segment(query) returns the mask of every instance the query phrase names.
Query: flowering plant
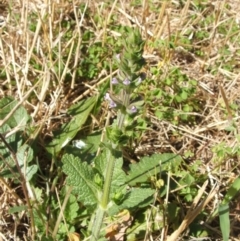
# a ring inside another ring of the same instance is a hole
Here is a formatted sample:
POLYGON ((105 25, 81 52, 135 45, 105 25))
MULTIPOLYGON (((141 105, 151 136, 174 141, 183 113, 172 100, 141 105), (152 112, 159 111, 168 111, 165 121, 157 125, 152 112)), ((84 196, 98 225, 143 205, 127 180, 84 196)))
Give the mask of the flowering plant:
POLYGON ((144 64, 143 54, 144 42, 141 37, 140 32, 136 29, 126 32, 126 38, 123 38, 122 42, 123 46, 123 51, 115 57, 118 69, 118 73, 116 77, 112 78, 111 83, 114 88, 112 93, 106 93, 105 100, 109 102, 109 108, 116 108, 118 111, 116 124, 108 127, 106 132, 108 141, 107 145, 108 149, 107 158, 108 156, 106 174, 104 180, 103 192, 97 209, 94 224, 92 227, 92 237, 91 241, 95 241, 98 240, 99 234, 105 214, 109 204, 109 197, 114 169, 116 160, 118 157, 118 151, 120 146, 126 143, 127 139, 125 132, 124 122, 128 115, 133 115, 144 102, 140 101, 131 103, 131 95, 138 85, 142 82, 142 78, 140 74, 140 70, 144 64))

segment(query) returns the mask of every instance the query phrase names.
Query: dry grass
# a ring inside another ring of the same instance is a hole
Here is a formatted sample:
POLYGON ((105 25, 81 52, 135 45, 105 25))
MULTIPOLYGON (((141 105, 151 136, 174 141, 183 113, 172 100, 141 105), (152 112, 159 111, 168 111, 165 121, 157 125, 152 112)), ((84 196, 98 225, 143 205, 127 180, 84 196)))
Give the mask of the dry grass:
MULTIPOLYGON (((174 234, 166 240, 177 240, 186 229, 194 217, 204 210, 210 213, 222 198, 227 188, 239 174, 239 155, 233 155, 219 163, 217 155, 211 149, 224 141, 228 147, 236 148, 239 143, 235 137, 239 132, 239 107, 234 111, 230 109, 229 105, 234 104, 239 105, 240 80, 239 75, 239 30, 232 31, 233 27, 240 23, 240 8, 237 0, 221 1, 206 1, 204 8, 200 11, 196 11, 196 1, 186 0, 181 4, 177 1, 158 1, 152 2, 143 0, 142 4, 134 6, 127 1, 115 1, 112 5, 107 7, 100 1, 85 1, 86 5, 78 11, 83 1, 78 0, 68 1, 13 0, 6 3, 0 3, 1 36, 0 41, 0 97, 10 95, 22 102, 33 118, 33 124, 36 128, 33 138, 39 137, 42 146, 52 135, 52 131, 58 128, 64 119, 66 110, 72 104, 92 94, 98 93, 98 89, 113 74, 104 69, 100 70, 94 79, 81 79, 77 72, 77 68, 85 57, 81 49, 84 31, 91 29, 95 33, 90 44, 100 41, 105 45, 107 35, 118 37, 118 33, 110 29, 111 17, 117 18, 120 25, 136 26, 140 28, 146 43, 144 55, 148 63, 145 70, 149 77, 159 81, 150 71, 151 67, 155 66, 163 71, 160 77, 166 76, 171 67, 177 67, 190 78, 197 80, 198 88, 195 98, 199 100, 201 111, 188 114, 198 117, 196 123, 187 123, 176 125, 168 121, 159 121, 150 107, 146 114, 151 123, 148 130, 138 142, 135 152, 136 156, 168 151, 184 155, 186 151, 192 151, 192 156, 186 160, 186 165, 192 165, 195 160, 201 160, 202 164, 199 173, 207 173, 212 183, 200 190, 210 197, 196 213, 187 213, 188 207, 183 204, 184 213, 183 218, 184 222, 174 234), (172 36, 175 36, 174 42, 175 48, 158 49, 150 44, 158 39, 165 40, 170 44, 172 36), (200 31, 209 33, 202 40, 190 41, 200 31), (224 130, 231 121, 235 122, 236 128, 235 133, 224 130), (227 23, 225 33, 220 34, 217 30, 223 23, 227 23), (191 44, 181 42, 181 36, 188 36, 191 44), (97 14, 103 18, 101 25, 93 17, 97 14), (207 25, 206 19, 210 14, 214 17, 207 25), (71 35, 67 39, 65 34, 71 31, 71 35), (226 45, 227 54, 221 50, 226 45), (197 51, 201 51, 202 55, 196 55, 197 51), (228 1, 229 7, 224 7, 228 1), (87 6, 91 14, 87 13, 87 6), (230 64, 232 68, 225 68, 230 64), (172 133, 178 133, 177 137, 172 133)), ((8 213, 9 207, 25 202, 22 194, 17 195, 12 184, 3 182, 0 189, 1 209, 0 217, 1 223, 0 240, 29 240, 30 235, 27 231, 29 225, 23 213, 12 215, 8 213)), ((231 204, 232 240, 240 240, 239 233, 239 198, 231 204)), ((215 238, 220 238, 218 224, 211 223, 213 231, 217 230, 215 238)), ((165 239, 170 233, 166 231, 160 235, 161 240, 165 239)), ((104 115, 98 123, 99 127, 103 127, 104 115)), ((153 83, 149 90, 156 88, 153 83)))

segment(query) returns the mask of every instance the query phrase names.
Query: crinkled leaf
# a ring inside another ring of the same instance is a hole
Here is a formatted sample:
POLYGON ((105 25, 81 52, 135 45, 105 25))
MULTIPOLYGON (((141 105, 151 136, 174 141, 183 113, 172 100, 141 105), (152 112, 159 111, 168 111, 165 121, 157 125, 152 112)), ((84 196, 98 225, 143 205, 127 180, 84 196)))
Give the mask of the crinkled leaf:
POLYGON ((77 201, 75 196, 74 195, 70 195, 70 196, 65 209, 64 211, 64 215, 65 219, 69 222, 73 221, 78 215, 79 205, 77 201))
POLYGON ((86 121, 96 102, 97 98, 94 96, 80 102, 72 106, 68 111, 68 112, 72 117, 71 121, 67 123, 62 125, 61 130, 55 133, 53 141, 47 145, 47 149, 52 155, 57 153, 73 139, 77 133, 82 127, 83 125, 86 121))
POLYGON ((149 157, 143 157, 140 161, 139 163, 133 164, 130 165, 130 169, 131 169, 128 176, 127 177, 127 183, 130 185, 134 185, 138 183, 146 182, 152 175, 156 175, 158 172, 167 170, 167 168, 177 168, 181 162, 181 157, 172 153, 166 153, 162 154, 155 154, 149 157))
POLYGON ((68 176, 67 179, 67 183, 69 186, 73 186, 73 192, 77 195, 78 199, 86 205, 91 206, 97 204, 99 193, 98 186, 93 182, 94 174, 92 167, 90 166, 85 162, 81 162, 81 160, 77 157, 72 156, 74 155, 65 154, 62 158, 63 165, 63 169, 64 173, 68 176))
POLYGON ((65 240, 65 239, 67 235, 67 233, 75 232, 75 230, 74 226, 70 224, 65 222, 61 222, 58 229, 58 233, 57 233, 55 241, 56 240, 65 240))

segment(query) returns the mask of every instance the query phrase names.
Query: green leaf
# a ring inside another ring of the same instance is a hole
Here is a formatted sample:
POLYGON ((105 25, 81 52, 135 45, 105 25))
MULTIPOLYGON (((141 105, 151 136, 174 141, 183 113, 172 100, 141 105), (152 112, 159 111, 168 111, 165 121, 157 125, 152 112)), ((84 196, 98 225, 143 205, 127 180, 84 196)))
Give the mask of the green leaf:
MULTIPOLYGON (((19 180, 18 178, 19 176, 16 164, 10 151, 1 140, 0 142, 0 163, 1 165, 5 165, 6 168, 2 168, 1 172, 0 173, 2 177, 9 178, 14 178, 19 180)), ((19 133, 20 132, 17 132, 5 138, 5 140, 16 154, 17 151, 20 147, 22 143, 21 137, 19 133)), ((0 132, 2 133, 6 133, 10 131, 11 131, 12 128, 7 124, 5 124, 1 127, 0 128, 0 132)))
MULTIPOLYGON (((240 189, 240 175, 239 177, 235 179, 235 180, 228 190, 221 204, 221 205, 225 206, 223 205, 228 205, 229 203, 238 193, 240 189)), ((212 217, 214 217, 218 214, 218 210, 215 210, 213 214, 212 213, 212 217)))
POLYGON ((106 129, 106 133, 107 137, 110 142, 118 144, 121 143, 121 140, 124 139, 125 135, 124 135, 122 130, 117 127, 109 126, 106 129))
POLYGON ((235 179, 233 183, 228 190, 222 202, 223 206, 225 204, 228 204, 235 196, 239 191, 240 189, 240 175, 239 177, 235 179))
POLYGON ((229 210, 229 205, 227 204, 222 204, 224 205, 219 205, 218 211, 219 213, 220 226, 223 238, 223 241, 228 241, 229 239, 230 231, 230 227, 229 210))
POLYGON ((9 208, 9 214, 23 212, 21 211, 25 211, 29 208, 25 205, 21 205, 19 206, 14 206, 9 208))
MULTIPOLYGON (((124 171, 122 169, 123 164, 123 160, 120 154, 122 154, 120 152, 116 152, 117 154, 117 156, 115 156, 116 160, 115 161, 115 165, 112 180, 110 194, 111 198, 116 192, 123 192, 124 188, 125 190, 126 175, 124 171)), ((109 150, 104 149, 104 150, 95 160, 95 167, 101 175, 102 177, 106 175, 107 167, 107 153, 109 150)))
POLYGON ((134 217, 134 222, 132 226, 127 229, 127 233, 126 238, 127 241, 131 241, 144 240, 144 236, 146 232, 147 228, 149 228, 149 226, 146 222, 146 217, 144 216, 148 215, 145 213, 145 215, 143 214, 142 213, 140 217, 134 217))
POLYGON ((132 189, 129 193, 127 193, 124 201, 121 206, 122 206, 127 209, 137 207, 143 202, 150 197, 153 197, 155 190, 148 188, 134 188, 136 189, 132 189))
POLYGON ((77 201, 75 196, 71 194, 67 203, 66 207, 64 211, 64 216, 67 222, 71 222, 78 216, 79 206, 78 202, 77 201))
MULTIPOLYGON (((7 124, 12 128, 13 128, 17 126, 21 126, 23 127, 19 129, 24 129, 26 125, 30 118, 26 110, 23 106, 19 106, 18 108, 7 121, 6 124, 7 124)), ((1 99, 0 100, 0 118, 1 120, 5 118, 18 103, 13 97, 5 97, 1 99)))
POLYGON ((67 179, 67 183, 69 186, 73 186, 73 192, 77 195, 78 199, 82 202, 87 206, 91 206, 96 205, 100 196, 100 191, 98 190, 98 186, 93 182, 94 174, 93 169, 85 162, 81 162, 81 161, 78 157, 74 157, 73 155, 66 154, 62 157, 63 167, 63 172, 68 176, 67 179))
POLYGON ((94 164, 95 162, 95 167, 102 176, 104 176, 106 172, 107 162, 107 154, 106 147, 95 159, 94 164))
POLYGON ((79 139, 75 139, 68 145, 64 148, 64 152, 67 153, 72 154, 79 157, 82 161, 85 161, 89 163, 92 163, 96 155, 96 153, 100 145, 101 141, 102 132, 94 132, 86 137, 79 139))
POLYGON ((16 154, 19 165, 22 166, 27 165, 32 161, 33 157, 33 151, 31 147, 26 144, 23 145, 19 148, 18 149, 16 154))
POLYGON ((96 102, 97 98, 94 96, 82 101, 75 105, 71 106, 68 112, 72 117, 72 119, 69 123, 63 124, 60 130, 56 133, 55 133, 53 141, 47 145, 47 149, 49 153, 53 155, 59 153, 59 151, 71 141, 82 127, 83 125, 86 121, 96 102))
POLYGON ((38 166, 36 165, 30 165, 32 166, 28 166, 26 169, 26 173, 25 171, 24 175, 26 179, 26 181, 30 181, 35 174, 36 174, 38 170, 38 166))
POLYGON ((109 211, 109 215, 111 215, 115 214, 120 211, 124 209, 128 209, 135 208, 140 206, 143 207, 149 204, 149 200, 148 200, 151 196, 153 199, 153 195, 155 191, 155 190, 148 188, 137 188, 133 189, 125 195, 124 201, 119 206, 115 205, 112 206, 109 211), (144 205, 144 203, 146 200, 146 205, 144 205))
MULTIPOLYGON (((27 172, 29 172, 27 163, 32 160, 33 156, 33 152, 31 148, 26 145, 21 146, 22 141, 22 137, 20 131, 18 131, 5 138, 6 141, 12 149, 13 152, 16 153, 17 159, 21 168, 22 167, 27 172)), ((26 125, 30 118, 26 110, 23 106, 19 106, 13 113, 3 126, 0 127, 0 131, 3 135, 9 133, 12 129, 16 127, 20 130, 24 130, 26 125)), ((0 144, 0 154, 3 158, 3 164, 7 164, 7 168, 3 169, 1 175, 5 177, 17 177, 16 175, 17 171, 16 164, 11 153, 7 147, 6 147, 2 141, 0 144)), ((18 103, 13 97, 5 97, 0 100, 0 119, 4 119, 12 110, 18 103)), ((31 168, 31 172, 30 178, 33 174, 33 168, 31 168)), ((36 167, 34 167, 35 171, 36 173, 36 167)))
MULTIPOLYGON (((12 166, 14 163, 10 150, 8 149, 2 141, 0 141, 0 152, 1 156, 0 157, 4 162, 4 163, 8 162, 7 163, 12 166)), ((18 148, 21 143, 18 144, 18 142, 16 134, 13 134, 5 138, 6 142, 10 145, 13 150, 13 151, 17 151, 18 148)), ((5 124, 1 127, 0 128, 0 132, 2 133, 6 133, 11 131, 11 127, 7 124, 5 124)))
POLYGON ((38 200, 38 203, 42 203, 43 199, 42 197, 43 195, 42 196, 43 190, 37 187, 32 186, 31 188, 32 188, 34 195, 36 199, 37 202, 38 200))
POLYGON ((74 226, 71 226, 73 225, 67 223, 61 222, 59 226, 57 235, 55 240, 64 240, 68 232, 69 233, 75 232, 75 230, 74 226))
POLYGON ((181 157, 172 153, 166 153, 162 154, 155 154, 150 157, 145 157, 141 159, 139 163, 133 164, 130 165, 130 169, 131 169, 128 176, 127 177, 127 183, 132 186, 137 184, 138 183, 146 182, 149 178, 150 176, 155 175, 161 171, 166 171, 168 167, 171 168, 169 167, 177 168, 179 165, 182 159, 181 157))
POLYGON ((125 185, 124 185, 126 181, 126 175, 124 171, 122 169, 123 164, 123 160, 122 157, 115 159, 115 165, 112 180, 111 184, 111 188, 110 195, 112 195, 117 192, 123 192, 124 189, 125 191, 125 185))
POLYGON ((32 179, 33 175, 37 173, 38 167, 37 165, 33 165, 29 166, 29 163, 32 161, 33 157, 33 151, 31 147, 26 144, 25 144, 18 149, 16 154, 19 166, 20 166, 21 170, 27 181, 29 181, 32 179))
POLYGON ((87 144, 91 146, 91 149, 88 151, 92 153, 98 152, 97 151, 101 142, 102 132, 100 131, 98 132, 94 132, 87 136, 86 141, 87 144))

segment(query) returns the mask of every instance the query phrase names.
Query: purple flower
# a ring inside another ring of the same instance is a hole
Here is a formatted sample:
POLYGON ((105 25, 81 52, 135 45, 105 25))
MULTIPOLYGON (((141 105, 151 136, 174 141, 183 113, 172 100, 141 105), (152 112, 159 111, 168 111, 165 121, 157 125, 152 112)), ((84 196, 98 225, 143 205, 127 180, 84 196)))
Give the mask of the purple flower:
POLYGON ((137 110, 136 106, 131 106, 129 110, 130 113, 133 114, 137 112, 137 110))
POLYGON ((129 79, 125 79, 123 82, 124 85, 130 85, 130 83, 131 83, 129 79))
POLYGON ((113 101, 111 100, 109 103, 109 107, 112 108, 118 107, 117 106, 117 104, 113 101))
POLYGON ((117 79, 118 78, 113 77, 115 78, 112 78, 111 82, 114 86, 115 85, 119 83, 117 79))
POLYGON ((109 107, 111 108, 115 108, 117 105, 111 98, 109 94, 110 93, 106 93, 104 99, 108 101, 109 103, 109 107))
POLYGON ((109 93, 106 93, 104 97, 105 100, 110 101, 111 99, 109 93))

